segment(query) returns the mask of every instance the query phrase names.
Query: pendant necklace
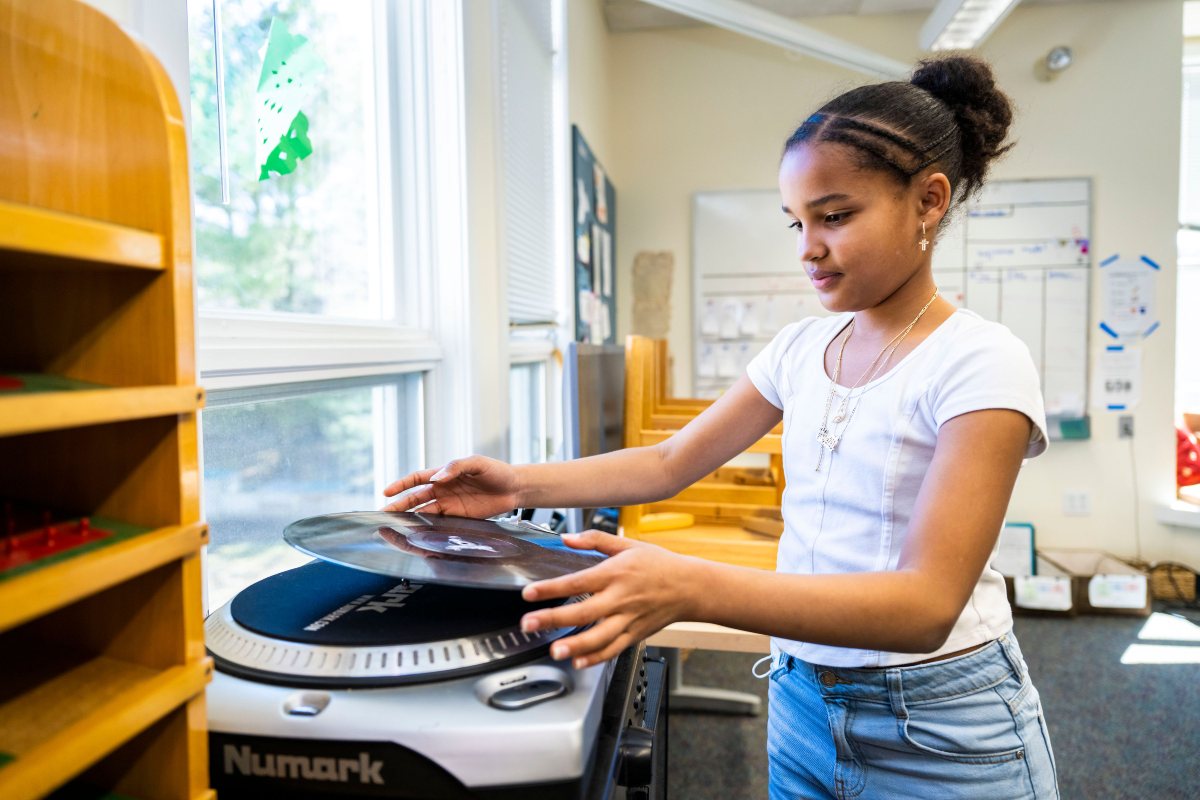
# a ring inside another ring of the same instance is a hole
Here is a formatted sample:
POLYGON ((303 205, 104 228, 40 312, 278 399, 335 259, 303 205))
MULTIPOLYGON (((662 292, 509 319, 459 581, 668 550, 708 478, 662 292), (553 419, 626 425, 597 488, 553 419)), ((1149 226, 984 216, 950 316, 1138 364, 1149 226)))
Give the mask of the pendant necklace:
POLYGON ((815 438, 821 445, 814 471, 820 471, 825 452, 834 452, 850 423, 859 404, 850 405, 851 399, 861 397, 862 391, 855 395, 854 391, 871 383, 887 365, 895 351, 923 316, 938 296, 937 289, 912 321, 885 345, 868 365, 858 380, 846 390, 831 418, 830 413, 832 409, 837 382, 841 374, 843 355, 853 331, 854 319, 847 327, 847 332, 839 349, 830 383, 821 424, 815 438))

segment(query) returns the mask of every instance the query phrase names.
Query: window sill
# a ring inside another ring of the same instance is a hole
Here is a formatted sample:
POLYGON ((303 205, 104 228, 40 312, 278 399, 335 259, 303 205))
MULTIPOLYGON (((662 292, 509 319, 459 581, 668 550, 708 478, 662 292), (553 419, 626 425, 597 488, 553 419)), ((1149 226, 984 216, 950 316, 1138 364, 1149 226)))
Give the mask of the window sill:
POLYGON ((1159 505, 1156 511, 1156 517, 1159 522, 1170 526, 1200 529, 1200 506, 1177 500, 1168 505, 1159 505))

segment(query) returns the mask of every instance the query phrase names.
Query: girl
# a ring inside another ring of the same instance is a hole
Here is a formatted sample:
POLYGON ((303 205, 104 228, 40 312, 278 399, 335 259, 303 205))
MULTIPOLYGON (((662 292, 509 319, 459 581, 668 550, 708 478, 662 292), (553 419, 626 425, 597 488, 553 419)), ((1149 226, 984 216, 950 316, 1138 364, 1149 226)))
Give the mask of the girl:
POLYGON ((593 568, 524 588, 528 601, 591 593, 578 604, 532 611, 521 621, 525 631, 596 624, 553 645, 552 655, 583 667, 608 658, 676 620, 701 620, 773 636, 768 738, 771 798, 1057 798, 1053 759, 1039 701, 1013 634, 1003 580, 988 565, 1022 459, 1045 450, 1045 422, 1037 375, 1027 348, 1007 330, 941 298, 931 273, 932 241, 949 212, 981 187, 990 163, 1003 152, 1012 109, 985 62, 954 56, 920 63, 910 80, 854 88, 821 107, 787 139, 778 175, 783 211, 796 234, 799 260, 831 317, 803 319, 784 328, 723 397, 666 442, 561 464, 512 466, 476 455, 410 475, 387 487, 388 497, 409 491, 386 508, 485 517, 517 508, 641 504, 672 496, 725 463, 783 420, 784 520, 776 574, 717 564, 594 531, 563 539, 611 556, 593 568))

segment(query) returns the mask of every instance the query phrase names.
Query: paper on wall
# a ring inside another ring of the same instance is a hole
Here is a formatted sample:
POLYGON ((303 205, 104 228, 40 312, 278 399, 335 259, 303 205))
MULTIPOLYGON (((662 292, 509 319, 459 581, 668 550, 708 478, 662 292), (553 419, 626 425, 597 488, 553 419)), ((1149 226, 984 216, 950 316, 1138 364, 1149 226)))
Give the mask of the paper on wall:
POLYGON ((743 342, 738 345, 738 355, 737 359, 739 376, 744 373, 750 362, 757 353, 758 348, 754 343, 748 342, 743 342))
POLYGON ((582 178, 577 178, 576 193, 576 205, 577 209, 576 220, 576 226, 583 226, 587 221, 591 211, 591 202, 582 178))
POLYGON ((1141 400, 1142 380, 1141 351, 1139 347, 1123 345, 1107 346, 1098 356, 1092 395, 1094 405, 1111 410, 1129 410, 1135 408, 1141 400))
POLYGON ((717 357, 717 368, 718 376, 722 378, 734 378, 738 377, 740 373, 737 361, 737 352, 734 344, 724 343, 718 346, 717 357))
POLYGON ((603 230, 602 235, 603 244, 601 266, 602 273, 601 290, 604 297, 613 297, 613 282, 612 278, 613 274, 612 264, 613 256, 612 252, 613 248, 613 240, 611 231, 603 230))
POLYGON ((716 356, 712 345, 706 344, 701 347, 698 359, 698 373, 701 378, 717 378, 717 365, 716 356))
POLYGON ((607 179, 604 171, 597 162, 593 164, 593 173, 594 185, 596 193, 596 217, 599 222, 603 224, 608 224, 607 187, 607 179))
POLYGON ((605 300, 599 300, 601 311, 601 342, 607 342, 610 338, 612 334, 612 311, 611 304, 605 300))
POLYGON ((729 340, 738 338, 743 309, 742 302, 738 299, 726 299, 721 305, 720 320, 721 318, 719 335, 721 339, 729 340))
POLYGON ((701 333, 705 336, 715 337, 719 335, 721 322, 720 319, 720 313, 715 300, 709 299, 704 302, 704 307, 701 314, 701 333))
POLYGON ((1122 338, 1143 337, 1157 318, 1156 312, 1155 281, 1157 271, 1140 262, 1125 262, 1119 261, 1102 268, 1101 273, 1104 278, 1104 312, 1102 318, 1105 326, 1122 338))
POLYGON ((580 263, 588 266, 591 262, 591 238, 586 231, 579 234, 577 238, 576 248, 577 258, 580 263))
POLYGON ((742 336, 751 337, 757 336, 760 329, 760 315, 764 306, 762 301, 749 300, 745 302, 740 327, 740 332, 742 336))

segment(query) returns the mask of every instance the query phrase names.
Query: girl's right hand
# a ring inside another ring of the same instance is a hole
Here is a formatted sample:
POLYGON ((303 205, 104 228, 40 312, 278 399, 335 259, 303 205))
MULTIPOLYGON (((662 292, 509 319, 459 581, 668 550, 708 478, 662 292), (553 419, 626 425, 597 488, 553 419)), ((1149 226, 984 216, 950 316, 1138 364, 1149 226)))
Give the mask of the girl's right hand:
POLYGON ((486 518, 518 508, 520 504, 518 480, 516 470, 508 463, 481 456, 472 456, 452 461, 441 467, 417 471, 396 481, 384 489, 384 496, 393 497, 404 492, 408 492, 384 507, 383 511, 405 511, 422 505, 421 512, 481 518, 486 518))

